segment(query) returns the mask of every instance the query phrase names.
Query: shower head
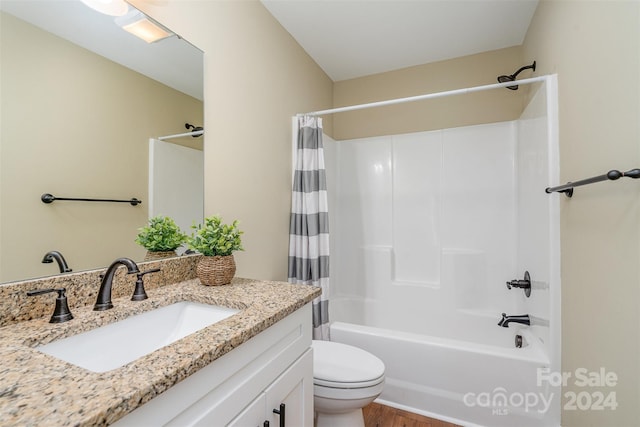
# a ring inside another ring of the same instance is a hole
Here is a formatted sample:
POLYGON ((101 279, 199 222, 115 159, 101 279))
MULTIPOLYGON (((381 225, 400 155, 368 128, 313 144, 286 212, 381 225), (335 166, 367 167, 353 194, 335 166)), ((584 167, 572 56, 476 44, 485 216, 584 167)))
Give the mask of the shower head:
MULTIPOLYGON (((188 123, 185 123, 185 128, 189 130, 191 132, 195 132, 204 131, 204 128, 202 127, 197 127, 188 123)), ((202 133, 197 135, 192 135, 193 139, 194 138, 202 136, 202 133)))
MULTIPOLYGON (((508 82, 515 81, 518 74, 523 71, 527 69, 532 69, 534 72, 536 68, 536 61, 534 61, 533 64, 519 68, 514 74, 510 75, 502 75, 497 77, 497 81, 500 83, 504 83, 508 82)), ((506 88, 512 90, 516 90, 518 89, 518 85, 514 85, 512 86, 506 86, 506 88)))

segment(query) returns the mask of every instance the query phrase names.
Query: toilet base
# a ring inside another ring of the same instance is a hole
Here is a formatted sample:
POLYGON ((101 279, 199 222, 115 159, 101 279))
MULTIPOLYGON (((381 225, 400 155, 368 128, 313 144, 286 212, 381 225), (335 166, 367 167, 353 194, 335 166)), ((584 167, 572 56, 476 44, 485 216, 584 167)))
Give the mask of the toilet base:
POLYGON ((359 409, 344 413, 324 413, 316 412, 316 420, 315 427, 365 427, 362 409, 359 409))

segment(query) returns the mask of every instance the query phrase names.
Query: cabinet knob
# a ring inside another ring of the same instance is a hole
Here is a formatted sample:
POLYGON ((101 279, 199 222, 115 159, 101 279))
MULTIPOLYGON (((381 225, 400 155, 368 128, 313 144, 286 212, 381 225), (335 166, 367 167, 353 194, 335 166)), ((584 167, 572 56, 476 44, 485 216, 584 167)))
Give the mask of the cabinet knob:
POLYGON ((279 407, 279 409, 273 409, 273 413, 278 414, 280 417, 279 423, 279 427, 285 427, 285 404, 281 403, 279 407))

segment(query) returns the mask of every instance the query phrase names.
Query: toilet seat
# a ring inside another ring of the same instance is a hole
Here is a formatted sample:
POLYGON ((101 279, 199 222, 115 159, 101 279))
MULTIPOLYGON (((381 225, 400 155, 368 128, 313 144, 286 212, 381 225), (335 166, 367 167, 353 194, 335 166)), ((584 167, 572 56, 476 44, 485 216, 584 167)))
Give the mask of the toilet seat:
POLYGON ((347 389, 366 388, 375 386, 379 384, 384 381, 384 374, 376 379, 365 382, 361 382, 355 383, 351 382, 347 383, 343 382, 338 382, 322 380, 314 378, 314 385, 331 388, 347 389))
POLYGON ((380 359, 364 350, 345 344, 327 341, 319 341, 313 340, 312 345, 314 355, 313 368, 313 392, 314 410, 316 415, 315 426, 320 427, 365 427, 362 408, 374 401, 383 392, 385 376, 385 365, 380 359))
POLYGON ((313 369, 314 385, 336 389, 354 389, 374 387, 380 385, 384 380, 385 365, 379 358, 359 348, 336 342, 313 340, 312 345, 314 353, 314 364, 313 369))
POLYGON ((313 388, 315 397, 320 397, 335 400, 353 400, 364 399, 378 396, 382 391, 384 387, 384 376, 377 384, 372 386, 359 388, 330 387, 314 384, 313 388))

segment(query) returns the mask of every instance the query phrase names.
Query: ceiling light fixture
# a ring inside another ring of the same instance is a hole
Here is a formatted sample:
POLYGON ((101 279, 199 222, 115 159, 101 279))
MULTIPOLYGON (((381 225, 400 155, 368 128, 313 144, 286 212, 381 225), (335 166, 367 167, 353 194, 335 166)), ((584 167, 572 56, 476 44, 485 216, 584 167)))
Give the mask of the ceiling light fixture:
POLYGON ((127 3, 123 0, 81 0, 84 4, 93 9, 101 13, 112 16, 122 16, 127 14, 129 7, 127 3))
POLYGON ((133 9, 124 16, 115 18, 116 24, 126 31, 142 39, 148 43, 152 43, 174 35, 173 33, 136 9, 133 9))

